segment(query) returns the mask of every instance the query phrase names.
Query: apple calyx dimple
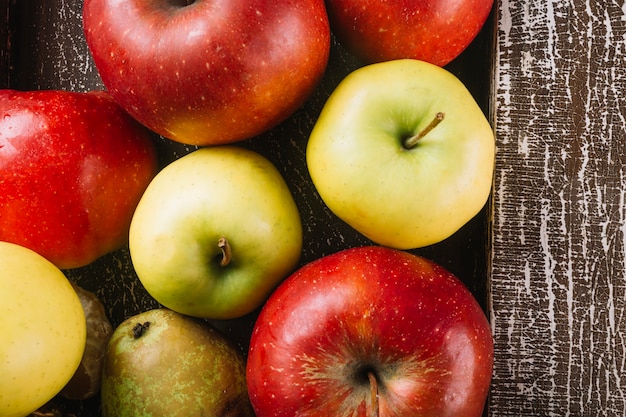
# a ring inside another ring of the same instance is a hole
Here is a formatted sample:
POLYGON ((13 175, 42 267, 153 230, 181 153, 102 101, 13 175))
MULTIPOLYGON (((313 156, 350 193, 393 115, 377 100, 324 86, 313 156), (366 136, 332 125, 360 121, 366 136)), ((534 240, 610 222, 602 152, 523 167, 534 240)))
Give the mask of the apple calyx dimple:
POLYGON ((424 137, 438 125, 445 117, 445 113, 439 111, 435 116, 433 120, 422 130, 415 135, 405 139, 403 142, 403 146, 407 149, 411 149, 415 147, 420 140, 424 137))
POLYGON ((132 330, 134 339, 137 339, 143 336, 147 330, 150 326, 151 322, 147 322, 143 323, 138 323, 134 326, 132 330))
POLYGON ((224 236, 219 238, 217 246, 222 250, 222 256, 219 264, 221 267, 225 267, 229 265, 232 259, 232 250, 230 245, 228 241, 224 236))
POLYGON ((194 0, 174 0, 170 3, 172 4, 179 7, 185 7, 190 5, 194 3, 196 1, 194 0))

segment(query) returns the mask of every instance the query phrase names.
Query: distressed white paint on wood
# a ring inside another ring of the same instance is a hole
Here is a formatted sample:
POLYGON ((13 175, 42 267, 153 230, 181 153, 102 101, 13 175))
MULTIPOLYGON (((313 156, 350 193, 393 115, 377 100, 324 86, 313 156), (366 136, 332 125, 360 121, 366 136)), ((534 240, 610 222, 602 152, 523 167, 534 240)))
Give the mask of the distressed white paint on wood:
POLYGON ((19 69, 14 75, 13 83, 26 88, 51 89, 60 88, 73 91, 88 91, 94 89, 102 89, 103 85, 95 67, 83 36, 82 19, 82 0, 57 0, 53 1, 24 2, 13 10, 24 13, 15 37, 13 47, 19 49, 16 59, 16 64, 19 69))
POLYGON ((491 292, 491 311, 496 351, 490 414, 495 417, 527 415, 534 416, 603 416, 626 415, 626 204, 626 101, 626 3, 622 0, 501 0, 497 14, 498 21, 494 111, 498 148, 494 198, 491 292))

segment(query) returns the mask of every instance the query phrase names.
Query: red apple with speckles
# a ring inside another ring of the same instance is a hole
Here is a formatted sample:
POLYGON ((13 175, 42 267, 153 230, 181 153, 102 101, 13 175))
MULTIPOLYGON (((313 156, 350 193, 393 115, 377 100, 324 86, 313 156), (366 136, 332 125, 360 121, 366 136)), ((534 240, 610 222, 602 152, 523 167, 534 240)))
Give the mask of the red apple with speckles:
POLYGON ((0 241, 8 241, 30 248, 62 269, 82 267, 127 243, 131 218, 140 197, 157 170, 156 153, 150 132, 133 119, 104 91, 83 93, 56 90, 30 91, 0 90, 0 241))
POLYGON ((83 18, 86 40, 103 81, 116 100, 132 115, 152 130, 175 141, 196 145, 224 144, 251 138, 277 125, 297 110, 312 93, 326 69, 330 48, 330 31, 324 0, 85 0, 83 18))
POLYGON ((339 40, 347 50, 366 63, 372 63, 405 58, 419 59, 441 66, 445 66, 463 52, 475 38, 485 24, 493 5, 494 0, 326 0, 331 28, 339 40))
POLYGON ((362 247, 349 249, 323 257, 304 266, 280 285, 263 307, 253 330, 247 364, 247 382, 252 403, 258 417, 328 416, 337 417, 394 416, 479 417, 483 411, 491 379, 493 360, 493 345, 489 324, 477 301, 461 281, 439 265, 410 253, 382 247, 362 247))

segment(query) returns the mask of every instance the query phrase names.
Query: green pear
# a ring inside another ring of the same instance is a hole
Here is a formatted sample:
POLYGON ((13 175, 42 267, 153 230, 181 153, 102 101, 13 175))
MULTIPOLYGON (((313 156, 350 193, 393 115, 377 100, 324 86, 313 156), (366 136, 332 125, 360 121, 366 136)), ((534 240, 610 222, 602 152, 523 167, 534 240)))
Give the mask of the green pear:
POLYGON ((101 393, 102 417, 148 416, 187 417, 200 416, 223 417, 254 417, 248 396, 245 378, 245 361, 242 352, 229 340, 204 320, 183 315, 164 308, 160 308, 144 312, 127 319, 116 328, 109 342, 105 356, 101 393))

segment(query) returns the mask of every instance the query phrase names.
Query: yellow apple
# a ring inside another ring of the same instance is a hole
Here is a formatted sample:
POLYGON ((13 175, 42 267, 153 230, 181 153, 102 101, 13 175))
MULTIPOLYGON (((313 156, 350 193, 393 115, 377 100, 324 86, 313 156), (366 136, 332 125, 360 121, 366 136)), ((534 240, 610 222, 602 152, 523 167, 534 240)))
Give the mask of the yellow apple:
POLYGON ((0 242, 0 417, 22 417, 31 413, 54 397, 69 381, 80 363, 86 340, 86 321, 80 301, 72 286, 60 269, 34 251, 12 243, 0 242))

